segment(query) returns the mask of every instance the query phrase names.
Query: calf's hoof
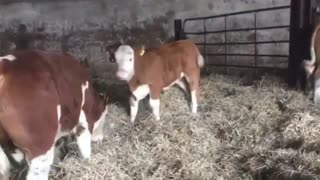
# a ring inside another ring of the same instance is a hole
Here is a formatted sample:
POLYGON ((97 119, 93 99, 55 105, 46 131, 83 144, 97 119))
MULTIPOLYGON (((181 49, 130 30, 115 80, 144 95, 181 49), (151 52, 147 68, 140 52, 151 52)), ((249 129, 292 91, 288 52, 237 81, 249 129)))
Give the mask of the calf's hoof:
POLYGON ((133 125, 135 120, 135 119, 131 118, 130 121, 133 125))
POLYGON ((190 109, 191 107, 191 111, 193 114, 197 114, 198 105, 191 105, 190 109))
POLYGON ((160 120, 160 116, 154 116, 155 120, 159 121, 160 120))

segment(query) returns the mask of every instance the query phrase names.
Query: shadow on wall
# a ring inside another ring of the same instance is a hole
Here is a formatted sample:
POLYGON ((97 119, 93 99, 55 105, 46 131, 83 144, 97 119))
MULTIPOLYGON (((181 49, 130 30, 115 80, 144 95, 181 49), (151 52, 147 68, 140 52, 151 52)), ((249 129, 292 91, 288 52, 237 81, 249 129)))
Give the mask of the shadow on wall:
MULTIPOLYGON (((5 30, 2 35, 1 42, 1 46, 2 53, 4 53, 11 50, 20 50, 31 49, 35 47, 34 44, 37 40, 41 42, 42 42, 46 40, 46 36, 44 32, 45 28, 43 27, 38 28, 37 27, 36 32, 29 32, 27 26, 24 24, 19 24, 15 32, 9 29, 5 30)), ((41 45, 37 47, 39 48, 37 49, 44 49, 41 45)))
POLYGON ((169 24, 167 15, 165 16, 156 18, 149 22, 150 21, 143 22, 135 27, 127 27, 119 28, 111 26, 112 27, 103 27, 92 29, 88 29, 80 27, 75 24, 71 23, 71 26, 60 24, 57 28, 50 22, 36 22, 31 24, 28 22, 21 22, 19 25, 14 22, 4 26, 6 31, 0 32, 0 55, 4 55, 13 50, 36 49, 69 53, 73 55, 89 69, 90 73, 95 80, 110 81, 116 81, 113 71, 115 70, 115 64, 109 62, 114 58, 114 52, 120 44, 127 44, 135 48, 139 48, 143 45, 147 48, 153 48, 175 39, 168 32, 165 25, 169 24))

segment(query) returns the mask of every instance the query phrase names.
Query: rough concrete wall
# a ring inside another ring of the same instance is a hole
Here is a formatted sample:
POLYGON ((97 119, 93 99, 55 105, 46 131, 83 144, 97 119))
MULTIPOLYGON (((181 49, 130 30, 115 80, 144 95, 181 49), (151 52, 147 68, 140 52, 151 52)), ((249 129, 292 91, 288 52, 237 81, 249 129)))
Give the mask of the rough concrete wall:
MULTIPOLYGON (((176 18, 185 18, 199 16, 205 16, 244 10, 269 7, 289 4, 289 0, 210 0, 163 0, 159 1, 143 0, 50 0, 22 0, 18 1, 0 0, 0 30, 1 52, 3 55, 10 45, 10 41, 14 40, 17 36, 16 30, 19 24, 26 24, 28 31, 27 36, 33 40, 31 46, 43 49, 55 50, 68 52, 75 55, 81 59, 87 58, 99 75, 105 78, 109 76, 111 70, 114 66, 108 63, 108 54, 104 48, 108 46, 120 41, 134 45, 146 44, 147 45, 158 45, 168 40, 173 37, 173 20, 176 18)), ((266 14, 262 20, 270 22, 277 21, 288 21, 287 16, 278 20, 279 15, 274 19, 269 18, 266 14)), ((265 49, 268 51, 273 51, 279 48, 270 47, 265 49)), ((231 24, 233 26, 243 25, 243 23, 231 24)), ((197 26, 191 24, 191 28, 196 28, 197 26)))

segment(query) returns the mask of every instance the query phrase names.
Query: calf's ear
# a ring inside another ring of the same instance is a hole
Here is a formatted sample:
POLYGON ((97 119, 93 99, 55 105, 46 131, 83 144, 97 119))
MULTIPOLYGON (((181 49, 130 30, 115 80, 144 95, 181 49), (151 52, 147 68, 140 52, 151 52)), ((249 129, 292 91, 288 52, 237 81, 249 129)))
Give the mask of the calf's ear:
POLYGON ((114 55, 119 46, 120 46, 124 43, 118 42, 113 44, 112 44, 106 47, 106 50, 109 55, 109 62, 116 62, 115 55, 114 55))
POLYGON ((79 62, 85 67, 88 68, 90 68, 90 66, 87 58, 86 58, 83 60, 79 62))
POLYGON ((105 92, 103 93, 99 93, 100 98, 102 99, 105 104, 107 103, 109 99, 108 94, 109 93, 105 92))
POLYGON ((107 104, 107 103, 109 99, 107 91, 104 93, 104 98, 103 99, 105 104, 107 104))
POLYGON ((143 56, 145 52, 145 46, 143 44, 142 46, 139 53, 140 56, 143 56))

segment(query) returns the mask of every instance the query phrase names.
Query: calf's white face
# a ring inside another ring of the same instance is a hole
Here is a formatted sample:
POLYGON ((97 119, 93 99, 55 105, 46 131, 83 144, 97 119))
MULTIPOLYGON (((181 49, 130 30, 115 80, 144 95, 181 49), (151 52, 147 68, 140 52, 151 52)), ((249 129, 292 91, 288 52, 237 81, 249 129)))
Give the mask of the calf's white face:
POLYGON ((120 46, 119 46, 115 53, 115 59, 118 67, 117 72, 116 74, 118 78, 122 80, 129 81, 132 77, 134 73, 134 51, 130 46, 126 45, 122 45, 120 46))

